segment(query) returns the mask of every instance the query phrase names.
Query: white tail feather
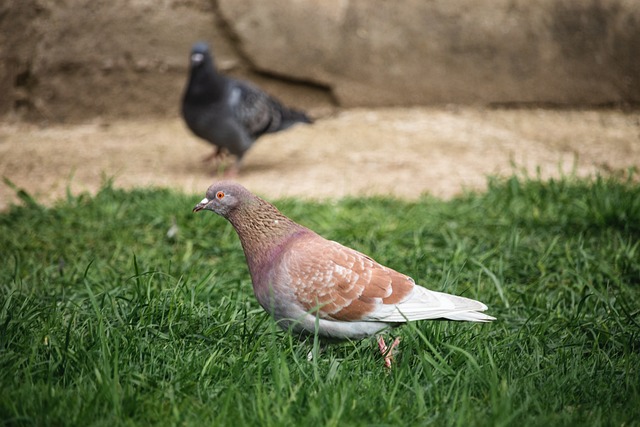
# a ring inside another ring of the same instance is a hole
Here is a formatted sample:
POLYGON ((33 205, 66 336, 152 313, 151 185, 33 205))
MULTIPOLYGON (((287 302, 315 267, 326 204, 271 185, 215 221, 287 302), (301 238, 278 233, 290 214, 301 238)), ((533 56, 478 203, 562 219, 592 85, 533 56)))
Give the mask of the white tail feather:
POLYGON ((487 309, 486 305, 478 301, 467 298, 429 290, 420 286, 415 286, 414 291, 408 299, 399 304, 392 306, 388 306, 370 315, 372 319, 388 322, 403 322, 416 320, 435 319, 446 319, 460 321, 487 322, 496 318, 483 313, 487 309))
POLYGON ((445 319, 460 321, 487 322, 496 320, 496 318, 488 315, 481 312, 475 311, 464 311, 466 312, 455 313, 451 313, 444 316, 445 319))

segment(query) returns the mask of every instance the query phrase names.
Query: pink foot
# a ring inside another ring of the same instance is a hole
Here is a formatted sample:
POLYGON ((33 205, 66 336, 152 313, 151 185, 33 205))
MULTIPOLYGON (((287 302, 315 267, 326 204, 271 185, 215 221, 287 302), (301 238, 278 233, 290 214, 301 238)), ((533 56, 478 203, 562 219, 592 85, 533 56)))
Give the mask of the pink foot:
POLYGON ((238 164, 236 163, 224 170, 223 175, 224 179, 234 179, 238 177, 240 168, 238 164))
POLYGON ((390 369, 392 364, 393 356, 393 352, 394 348, 398 346, 401 338, 397 337, 390 346, 387 346, 382 336, 378 336, 378 343, 379 349, 384 358, 385 366, 390 369))
POLYGON ((215 147, 214 150, 212 154, 205 156, 202 160, 203 163, 205 163, 215 159, 218 159, 222 157, 222 151, 219 147, 215 147))

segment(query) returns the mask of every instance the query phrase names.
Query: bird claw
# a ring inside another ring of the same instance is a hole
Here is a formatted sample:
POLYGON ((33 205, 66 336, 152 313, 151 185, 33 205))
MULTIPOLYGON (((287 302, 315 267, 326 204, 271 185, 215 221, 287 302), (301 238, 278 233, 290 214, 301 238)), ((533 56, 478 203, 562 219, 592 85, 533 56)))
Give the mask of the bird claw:
POLYGON ((378 343, 379 349, 384 358, 385 366, 390 370, 393 358, 393 352, 394 348, 398 346, 401 338, 397 337, 390 346, 387 346, 383 337, 379 335, 378 339, 378 343))

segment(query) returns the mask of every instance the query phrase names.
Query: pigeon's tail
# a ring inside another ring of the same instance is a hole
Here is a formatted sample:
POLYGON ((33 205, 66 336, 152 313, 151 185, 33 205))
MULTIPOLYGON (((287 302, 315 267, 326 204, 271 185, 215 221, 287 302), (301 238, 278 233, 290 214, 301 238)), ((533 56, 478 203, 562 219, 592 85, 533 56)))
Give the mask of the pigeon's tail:
POLYGON ((455 313, 450 313, 443 316, 443 318, 450 320, 461 321, 486 322, 497 320, 493 317, 478 311, 462 311, 455 313))
POLYGON ((481 302, 463 297, 429 290, 420 286, 416 286, 411 296, 400 304, 388 306, 387 310, 377 319, 388 322, 402 322, 415 320, 436 319, 446 319, 460 321, 485 322, 495 320, 495 318, 481 312, 487 310, 487 306, 481 302))
POLYGON ((481 302, 464 297, 444 293, 432 291, 432 294, 442 301, 446 305, 450 305, 442 317, 449 320, 462 321, 485 322, 496 320, 495 318, 481 312, 487 310, 487 306, 481 302))
POLYGON ((282 117, 283 129, 297 123, 303 123, 312 124, 313 120, 303 111, 293 109, 283 108, 282 113, 282 117))

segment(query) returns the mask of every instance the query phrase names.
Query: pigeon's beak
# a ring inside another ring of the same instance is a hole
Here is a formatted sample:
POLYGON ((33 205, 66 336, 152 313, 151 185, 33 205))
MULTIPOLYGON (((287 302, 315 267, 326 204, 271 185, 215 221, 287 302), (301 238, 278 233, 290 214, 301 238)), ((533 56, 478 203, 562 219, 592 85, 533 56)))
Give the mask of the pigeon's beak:
POLYGON ((199 64, 204 61, 204 56, 202 53, 196 52, 192 54, 190 58, 192 64, 195 65, 199 64))
POLYGON ((203 210, 209 202, 210 201, 206 198, 205 198, 200 202, 193 208, 192 212, 197 212, 203 210))

